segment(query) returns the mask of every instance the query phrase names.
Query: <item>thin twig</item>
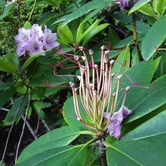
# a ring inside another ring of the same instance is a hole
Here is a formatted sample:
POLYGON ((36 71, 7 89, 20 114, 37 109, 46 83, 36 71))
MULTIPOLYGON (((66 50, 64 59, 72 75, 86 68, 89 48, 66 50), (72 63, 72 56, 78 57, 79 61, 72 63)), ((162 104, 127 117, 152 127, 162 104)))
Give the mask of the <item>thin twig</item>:
POLYGON ((48 133, 50 130, 49 128, 43 119, 40 120, 42 121, 44 125, 47 130, 48 133))
POLYGON ((31 94, 29 94, 29 100, 25 114, 24 122, 23 125, 21 134, 19 140, 16 150, 15 161, 15 165, 17 163, 18 153, 19 153, 19 149, 24 132, 26 123, 26 121, 27 117, 30 106, 31 100, 31 94))
MULTIPOLYGON (((37 137, 38 138, 35 133, 28 121, 26 121, 26 125, 32 135, 36 141, 37 137)), ((25 119, 24 115, 21 116, 23 120, 25 119)))
MULTIPOLYGON (((30 132, 36 141, 37 137, 34 131, 28 121, 26 121, 26 125, 30 132)), ((1 110, 9 112, 11 110, 4 108, 0 108, 1 110)), ((24 121, 24 117, 25 118, 23 114, 21 117, 24 121)))
POLYGON ((6 141, 5 146, 2 157, 0 164, 0 166, 2 166, 2 165, 4 161, 4 159, 6 152, 9 140, 11 133, 12 130, 15 123, 16 118, 18 114, 18 112, 19 112, 26 97, 28 91, 26 91, 26 94, 25 94, 23 99, 20 105, 17 110, 17 114, 15 116, 13 120, 13 122, 8 133, 8 135, 6 141))
POLYGON ((111 27, 120 32, 123 34, 125 35, 123 36, 127 36, 127 34, 119 28, 111 24, 110 23, 110 27, 111 27))
POLYGON ((138 55, 139 60, 142 61, 143 60, 139 46, 137 34, 136 29, 136 22, 135 13, 132 13, 132 22, 133 32, 134 42, 135 40, 135 45, 138 55))
POLYGON ((41 115, 41 111, 43 103, 43 100, 41 100, 40 109, 38 115, 38 120, 36 129, 35 133, 37 133, 39 128, 40 121, 41 115))

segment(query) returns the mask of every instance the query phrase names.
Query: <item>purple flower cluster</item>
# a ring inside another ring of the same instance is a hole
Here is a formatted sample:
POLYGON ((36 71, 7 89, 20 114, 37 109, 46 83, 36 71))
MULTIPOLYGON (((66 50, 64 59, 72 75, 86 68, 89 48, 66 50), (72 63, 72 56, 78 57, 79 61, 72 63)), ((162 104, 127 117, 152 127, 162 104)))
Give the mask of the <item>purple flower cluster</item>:
POLYGON ((122 12, 123 10, 124 12, 124 8, 127 7, 128 7, 128 0, 117 0, 117 1, 113 3, 118 4, 122 12))
POLYGON ((7 1, 7 4, 4 6, 6 7, 12 4, 17 2, 17 0, 13 0, 11 1, 7 1))
MULTIPOLYGON (((124 119, 125 119, 130 115, 134 112, 133 111, 128 109, 128 108, 123 105, 122 105, 120 109, 118 110, 120 111, 115 112, 111 118, 108 126, 109 135, 114 137, 117 138, 120 136, 121 130, 121 124, 123 120, 124 119)), ((105 111, 104 116, 107 119, 109 119, 110 113, 106 113, 105 111)))
MULTIPOLYGON (((37 24, 34 24, 31 29, 20 28, 18 32, 19 32, 18 35, 15 36, 15 40, 17 45, 17 54, 19 57, 23 55, 25 52, 29 51, 30 55, 31 56, 32 56, 40 52, 42 52, 45 50, 51 50, 51 49, 59 46, 59 43, 55 41, 57 38, 57 33, 52 33, 52 31, 45 26, 44 32, 43 33, 42 27, 37 24)), ((45 55, 45 53, 41 54, 44 55, 45 55)))

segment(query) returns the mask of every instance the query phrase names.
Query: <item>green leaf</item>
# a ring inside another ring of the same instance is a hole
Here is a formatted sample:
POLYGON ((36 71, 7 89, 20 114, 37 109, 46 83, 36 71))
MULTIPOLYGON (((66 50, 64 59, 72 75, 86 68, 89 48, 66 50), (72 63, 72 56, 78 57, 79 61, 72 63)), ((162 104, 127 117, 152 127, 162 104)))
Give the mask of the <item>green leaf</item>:
MULTIPOLYGON (((159 63, 160 58, 155 61, 151 61, 153 60, 146 62, 147 61, 141 62, 135 65, 124 74, 126 75, 133 80, 134 84, 135 83, 139 82, 139 85, 142 86, 152 86, 148 84, 151 82, 151 81, 153 77, 155 71, 159 63)), ((130 109, 134 110, 134 108, 137 104, 138 103, 137 98, 141 99, 142 101, 144 96, 141 96, 141 91, 145 91, 146 89, 150 94, 151 90, 149 89, 138 88, 132 87, 129 91, 127 95, 126 102, 125 100, 125 105, 130 109)), ((125 88, 128 86, 132 86, 132 84, 129 80, 129 79, 124 76, 123 76, 120 83, 120 87, 119 89, 125 88)), ((118 105, 117 110, 120 108, 124 97, 124 89, 118 96, 118 105)), ((133 115, 129 117, 129 119, 134 117, 136 113, 135 111, 133 115)))
POLYGON ((164 6, 166 2, 166 0, 159 0, 157 4, 157 11, 160 15, 161 14, 164 6))
POLYGON ((120 74, 118 73, 122 74, 127 71, 125 70, 128 69, 130 64, 130 50, 129 45, 128 45, 125 50, 120 53, 117 59, 117 61, 123 64, 125 64, 126 61, 126 63, 125 67, 120 64, 116 62, 115 61, 112 69, 112 73, 116 73, 113 80, 113 85, 112 92, 114 93, 116 90, 115 89, 117 85, 117 80, 118 82, 117 76, 120 74))
POLYGON ((111 14, 111 16, 117 20, 118 20, 125 23, 132 23, 132 17, 130 15, 120 12, 121 13, 111 14))
POLYGON ((83 33, 84 23, 81 23, 78 28, 77 31, 76 36, 76 38, 77 44, 79 40, 80 42, 80 39, 83 33))
POLYGON ((140 8, 139 9, 140 12, 144 14, 154 18, 157 19, 157 18, 156 14, 155 14, 153 9, 150 4, 146 4, 144 5, 140 8))
POLYGON ((90 39, 98 33, 107 27, 109 24, 105 23, 106 24, 102 24, 94 28, 86 35, 82 45, 85 46, 83 45, 87 44, 90 39))
POLYGON ((41 117, 42 119, 46 119, 46 115, 44 111, 42 110, 44 102, 43 104, 43 101, 36 101, 34 102, 33 103, 33 108, 37 115, 41 117))
POLYGON ((31 27, 32 27, 30 22, 28 21, 27 20, 23 27, 26 29, 31 29, 31 27))
POLYGON ((46 50, 48 51, 41 52, 36 54, 32 56, 28 59, 26 60, 22 67, 22 71, 27 67, 36 59, 42 55, 42 54, 47 52, 51 50, 46 50))
POLYGON ((108 165, 114 165, 121 166, 125 162, 126 165, 131 166, 137 166, 142 166, 147 165, 145 166, 160 165, 165 165, 166 161, 165 154, 166 156, 166 148, 165 150, 166 142, 166 127, 165 125, 166 111, 165 111, 154 117, 132 131, 125 137, 123 141, 112 143, 112 145, 108 145, 107 153, 107 157, 108 165))
POLYGON ((80 134, 78 129, 75 129, 69 126, 65 126, 58 129, 56 129, 42 136, 32 143, 27 147, 25 149, 21 154, 18 161, 21 162, 22 162, 35 155, 43 152, 50 149, 56 149, 58 147, 69 145, 72 141, 76 139, 80 134))
POLYGON ((113 46, 120 41, 120 39, 117 33, 111 28, 109 28, 108 37, 110 44, 111 42, 111 47, 115 47, 113 46))
POLYGON ((166 37, 166 27, 165 29, 166 23, 166 14, 162 16, 159 20, 155 22, 148 32, 143 40, 141 48, 142 55, 145 60, 149 60, 153 55, 156 51, 156 48, 160 46, 162 44, 166 37))
MULTIPOLYGON (((34 74, 32 80, 31 79, 30 84, 36 87, 45 87, 45 85, 43 83, 44 80, 45 82, 49 81, 49 85, 53 85, 57 83, 68 82, 69 82, 69 79, 66 77, 58 77, 53 74, 53 69, 48 66, 49 68, 49 70, 42 70, 42 68, 44 68, 44 65, 40 67, 43 67, 41 68, 39 68, 40 70, 34 74)), ((57 91, 55 90, 59 88, 58 87, 56 88, 51 88, 50 87, 51 91, 57 91)), ((47 92, 47 89, 50 89, 48 88, 46 88, 46 90, 47 92)))
MULTIPOLYGON (((129 43, 134 42, 134 40, 133 36, 130 36, 122 40, 116 44, 115 44, 114 48, 123 48, 129 44, 129 43)), ((142 34, 138 34, 137 37, 138 35, 138 41, 141 41, 144 37, 146 35, 142 34)))
POLYGON ((165 102, 166 104, 166 87, 165 83, 166 79, 166 75, 165 75, 161 77, 152 83, 154 83, 154 88, 150 89, 140 89, 135 92, 138 95, 135 95, 134 100, 132 98, 134 94, 133 93, 133 92, 127 96, 128 100, 131 100, 127 102, 128 107, 133 110, 134 110, 134 114, 131 116, 130 117, 127 122, 130 122, 135 120, 153 111, 164 104, 165 102))
POLYGON ((12 62, 11 64, 11 62, 0 59, 0 70, 6 72, 12 73, 16 73, 16 69, 17 69, 15 65, 14 66, 12 62))
POLYGON ((60 22, 63 22, 62 26, 63 26, 76 19, 88 13, 93 12, 93 14, 89 15, 91 16, 87 18, 89 19, 95 15, 96 15, 96 14, 95 10, 100 11, 111 3, 112 3, 113 0, 102 0, 104 1, 98 0, 94 0, 92 1, 91 1, 82 6, 72 13, 67 15, 66 15, 53 23, 53 25, 60 22))
POLYGON ((161 134, 166 133, 166 127, 165 123, 166 115, 166 111, 165 111, 161 113, 151 119, 150 119, 138 127, 134 130, 129 133, 125 138, 125 140, 141 140, 147 138, 153 137, 154 135, 156 136, 161 134))
POLYGON ((15 100, 15 101, 12 107, 9 112, 8 112, 6 116, 3 124, 4 126, 8 126, 12 124, 15 119, 18 123, 18 119, 19 120, 21 116, 23 111, 25 111, 25 108, 28 101, 28 97, 23 95, 24 96, 22 96, 15 100))
POLYGON ((6 3, 4 0, 1 0, 0 3, 0 8, 3 7, 5 7, 6 3))
POLYGON ((16 53, 17 52, 12 52, 14 53, 10 53, 6 55, 5 56, 4 58, 8 61, 12 63, 16 68, 18 71, 19 65, 19 59, 16 53))
MULTIPOLYGON (((63 110, 64 115, 63 113, 63 115, 66 122, 66 123, 75 128, 78 128, 82 130, 86 130, 86 129, 81 122, 78 121, 76 116, 73 102, 73 97, 71 97, 67 99, 64 105, 63 110)), ((82 116, 85 121, 88 122, 88 116, 81 103, 79 96, 78 95, 79 108, 82 116)))
POLYGON ((58 36, 62 39, 63 43, 64 41, 67 45, 68 43, 72 44, 74 42, 73 35, 71 31, 68 26, 68 25, 63 26, 60 24, 57 30, 58 36))
POLYGON ((10 82, 2 83, 1 81, 0 86, 0 91, 10 87, 11 86, 15 84, 14 82, 10 82))
POLYGON ((14 94, 16 90, 16 88, 14 87, 10 87, 10 88, 0 94, 0 108, 4 106, 2 105, 5 105, 10 99, 14 94))
MULTIPOLYGON (((150 27, 149 25, 144 23, 145 22, 139 21, 136 22, 136 27, 137 33, 145 33, 145 34, 149 31, 150 27)), ((132 25, 126 25, 127 28, 131 31, 132 31, 132 25)))
POLYGON ((130 14, 134 12, 147 3, 151 1, 149 0, 142 0, 136 3, 135 4, 130 10, 129 13, 130 14))
POLYGON ((159 166, 163 165, 164 166, 166 162, 166 157, 165 159, 166 152, 165 148, 166 144, 165 140, 166 138, 166 134, 163 134, 155 136, 154 134, 154 138, 139 140, 119 141, 121 142, 114 143, 110 145, 108 143, 107 154, 107 160, 108 166, 114 166, 112 165, 120 166, 124 165, 124 163, 128 166, 150 166, 154 165, 159 166))
POLYGON ((34 92, 40 100, 41 99, 44 97, 46 89, 44 86, 44 88, 42 87, 34 87, 34 92))
MULTIPOLYGON (((83 32, 83 33, 80 37, 78 41, 77 40, 78 46, 82 41, 82 40, 86 38, 86 35, 87 37, 89 33, 95 28, 96 28, 101 20, 99 20, 97 19, 91 26, 87 28, 85 32, 83 32)), ((85 24, 85 23, 84 22, 84 24, 85 24)))
POLYGON ((0 16, 0 20, 6 17, 11 13, 13 8, 15 5, 14 3, 4 8, 3 14, 0 16))
POLYGON ((86 165, 87 153, 87 145, 85 144, 86 145, 72 146, 67 146, 55 148, 45 151, 34 156, 26 160, 25 161, 18 164, 15 165, 17 166, 54 166, 75 166, 79 165, 80 166, 84 166, 86 165))

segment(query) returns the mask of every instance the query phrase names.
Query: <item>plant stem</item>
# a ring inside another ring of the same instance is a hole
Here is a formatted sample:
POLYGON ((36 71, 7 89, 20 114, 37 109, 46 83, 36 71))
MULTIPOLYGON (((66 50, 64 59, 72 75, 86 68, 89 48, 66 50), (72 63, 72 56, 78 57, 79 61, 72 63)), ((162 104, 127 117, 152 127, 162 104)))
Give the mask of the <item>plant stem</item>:
POLYGON ((26 110, 25 113, 24 121, 21 134, 19 140, 16 150, 15 160, 15 164, 17 164, 18 155, 19 153, 19 149, 23 136, 25 128, 27 118, 30 106, 31 100, 31 94, 29 94, 29 102, 26 110))
POLYGON ((139 60, 142 61, 143 60, 139 46, 137 34, 136 29, 136 22, 135 15, 136 14, 132 13, 132 21, 133 31, 133 35, 135 43, 135 45, 138 55, 139 60))
POLYGON ((20 1, 18 0, 17 3, 17 13, 18 23, 19 29, 21 27, 21 23, 20 14, 20 1))
POLYGON ((35 0, 30 14, 29 17, 28 21, 30 21, 31 18, 33 13, 36 6, 37 0, 35 0))
POLYGON ((101 161, 101 165, 103 166, 107 166, 106 155, 106 148, 104 144, 103 143, 103 139, 99 140, 99 150, 101 161))

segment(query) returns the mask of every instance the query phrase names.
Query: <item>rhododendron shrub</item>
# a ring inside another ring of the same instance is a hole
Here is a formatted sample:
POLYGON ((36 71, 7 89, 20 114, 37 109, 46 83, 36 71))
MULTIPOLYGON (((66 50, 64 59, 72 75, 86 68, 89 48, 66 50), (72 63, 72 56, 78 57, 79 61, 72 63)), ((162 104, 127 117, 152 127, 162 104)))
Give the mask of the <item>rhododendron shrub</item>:
POLYGON ((165 123, 166 115, 165 107, 166 99, 166 56, 165 51, 166 27, 166 5, 165 0, 153 0, 153 4, 150 0, 88 0, 84 1, 76 0, 71 1, 65 0, 57 1, 53 0, 39 1, 1 0, 0 5, 1 10, 0 17, 1 30, 0 37, 0 70, 1 74, 0 81, 0 124, 2 140, 0 144, 0 166, 6 165, 27 166, 136 166, 164 166, 166 162, 166 127, 165 123))

